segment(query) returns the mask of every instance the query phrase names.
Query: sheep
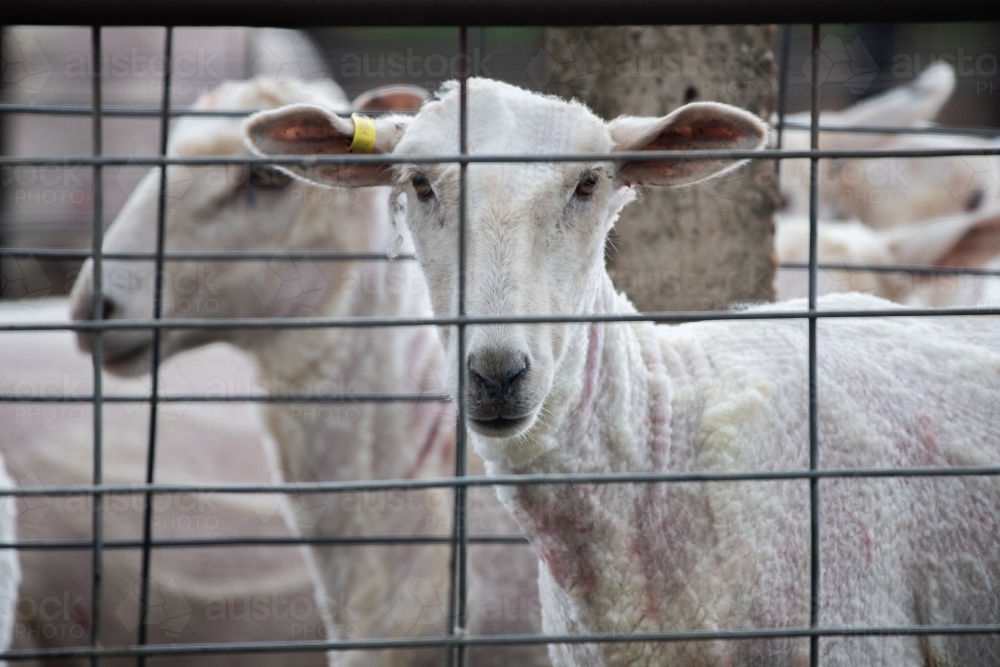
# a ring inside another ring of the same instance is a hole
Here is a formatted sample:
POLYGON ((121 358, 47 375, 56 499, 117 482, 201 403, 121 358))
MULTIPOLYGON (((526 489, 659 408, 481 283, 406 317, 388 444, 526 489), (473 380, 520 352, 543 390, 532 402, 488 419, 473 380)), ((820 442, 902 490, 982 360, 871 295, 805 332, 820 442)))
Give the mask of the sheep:
MULTIPOLYGON (((408 251, 409 245, 390 219, 387 189, 333 190, 300 184, 272 170, 231 168, 223 179, 219 169, 192 168, 189 182, 168 170, 170 204, 166 233, 168 250, 260 248, 378 253, 408 251)), ((425 316, 431 311, 419 270, 412 261, 276 261, 263 266, 249 262, 212 263, 208 268, 212 278, 199 282, 181 278, 200 275, 196 262, 171 262, 164 290, 164 317, 425 316)), ((450 403, 371 403, 269 404, 262 408, 264 426, 289 482, 448 477, 454 473, 454 408, 450 403)), ((443 357, 433 329, 407 329, 165 330, 161 339, 163 357, 213 341, 232 342, 253 356, 258 382, 273 393, 326 394, 369 393, 443 393, 443 357)), ((331 639, 440 635, 448 630, 449 544, 379 545, 343 547, 311 546, 310 551, 331 639)), ((295 529, 311 537, 447 534, 451 524, 450 489, 405 492, 291 496, 283 508, 295 529)), ((537 632, 540 626, 536 561, 528 545, 473 545, 469 552, 470 631, 481 633, 537 632)), ((332 81, 323 88, 281 82, 229 82, 197 106, 224 109, 260 109, 306 100, 342 111, 348 105, 332 81)), ((173 129, 169 154, 182 156, 246 155, 239 119, 186 118, 173 129)), ((106 235, 106 251, 152 248, 157 191, 155 174, 138 187, 106 235)), ((150 300, 139 286, 150 283, 151 267, 104 261, 105 310, 112 319, 150 316, 150 300)), ((429 665, 443 662, 443 649, 330 652, 331 665, 429 665)), ((151 338, 147 332, 106 332, 103 337, 105 367, 124 373, 150 356, 151 338)), ((544 646, 474 649, 470 658, 476 665, 548 664, 544 646)), ((472 530, 516 533, 517 527, 493 497, 476 497, 470 520, 472 530)), ((416 106, 427 96, 408 87, 394 87, 358 98, 360 106, 371 109, 416 106)), ((92 266, 85 266, 73 290, 74 317, 90 319, 92 266)))
MULTIPOLYGON (((807 324, 803 319, 745 320, 657 326, 648 322, 468 325, 465 358, 457 359, 455 327, 440 326, 452 393, 464 374, 470 438, 490 474, 644 472, 803 470, 809 467, 807 324)), ((809 482, 797 481, 653 484, 534 484, 497 489, 539 555, 543 630, 606 633, 809 626, 809 482)), ((833 318, 817 322, 820 466, 826 468, 997 464, 996 426, 1000 403, 1000 334, 990 318, 954 320, 833 318)), ((820 480, 820 624, 826 626, 995 623, 1000 576, 1000 486, 993 477, 820 480)), ((604 266, 604 239, 638 184, 684 186, 729 169, 732 161, 667 159, 655 161, 469 164, 466 184, 467 312, 470 316, 635 315, 634 307, 613 286, 604 266)), ((767 127, 747 112, 712 103, 689 104, 662 118, 621 117, 606 123, 580 103, 545 97, 500 82, 474 78, 467 80, 468 148, 471 155, 566 155, 659 149, 754 149, 766 144, 767 127)), ((417 163, 415 159, 458 153, 460 86, 452 81, 413 118, 376 119, 373 152, 415 161, 392 168, 372 169, 370 165, 288 166, 289 172, 330 185, 393 185, 406 195, 406 218, 437 316, 453 316, 457 309, 459 165, 417 163)), ((555 665, 808 665, 808 638, 556 645, 549 653, 555 665)), ((819 663, 827 667, 853 665, 996 664, 1000 651, 996 635, 821 638, 819 663)), ((261 155, 342 155, 355 126, 317 106, 295 105, 254 115, 245 125, 249 143, 261 155)), ((890 302, 855 294, 825 297, 821 309, 891 309, 890 302)), ((747 317, 804 306, 792 302, 747 310, 747 317)))
MULTIPOLYGON (((864 292, 901 303, 933 307, 985 305, 995 301, 1000 292, 1000 286, 996 277, 943 275, 934 276, 905 273, 871 272, 862 268, 892 265, 920 265, 942 267, 1000 268, 1000 209, 989 209, 953 215, 891 229, 875 230, 856 220, 845 222, 820 222, 817 227, 818 263, 861 265, 860 268, 845 271, 821 269, 818 275, 818 294, 853 291, 864 292)), ((809 221, 780 215, 776 221, 775 248, 779 262, 807 262, 809 258, 809 221)), ((801 269, 779 268, 774 278, 777 300, 785 300, 808 295, 808 273, 801 269)))
MULTIPOLYGON (((932 218, 1000 205, 1000 160, 995 156, 974 155, 976 149, 995 147, 998 140, 957 134, 891 135, 820 132, 819 148, 830 150, 872 149, 895 150, 950 148, 968 149, 970 154, 941 158, 894 158, 821 160, 819 169, 819 218, 828 221, 856 219, 874 228, 898 227, 932 218)), ((820 117, 820 125, 836 127, 873 126, 922 127, 933 119, 951 96, 955 83, 955 74, 950 66, 942 62, 929 68, 910 84, 862 101, 839 112, 823 111, 820 117)), ((809 202, 809 160, 794 159, 781 161, 779 187, 782 200, 782 213, 791 217, 807 217, 809 202)), ((810 147, 809 130, 787 129, 782 134, 783 149, 804 150, 810 147)), ((808 113, 788 115, 789 123, 808 126, 810 119, 808 113)))
MULTIPOLYGON (((323 631, 310 577, 298 549, 283 545, 233 549, 228 547, 155 550, 151 561, 149 643, 286 641, 323 631)), ((246 405, 162 404, 158 432, 156 480, 163 483, 270 482, 272 472, 246 405), (238 446, 242 456, 234 463, 230 452, 238 446)), ((0 450, 18 487, 88 485, 92 480, 92 426, 90 406, 71 403, 0 403, 0 450)), ((91 559, 88 551, 26 548, 20 552, 23 573, 14 634, 14 649, 58 648, 88 644, 91 624, 91 559)), ((278 510, 277 497, 197 493, 156 495, 153 526, 155 539, 182 539, 233 536, 290 537, 282 520, 265 521, 278 510)), ((92 360, 77 350, 71 331, 5 333, 0 348, 0 392, 22 396, 57 394, 81 396, 91 393, 92 360)), ((110 483, 134 484, 145 480, 148 407, 108 402, 103 407, 104 480, 110 483)), ((105 549, 102 644, 127 645, 137 642, 140 561, 137 549, 105 549)), ((220 345, 172 360, 164 366, 162 390, 169 394, 219 394, 226 387, 253 386, 248 362, 238 352, 220 345)), ((21 541, 91 540, 91 503, 85 498, 40 496, 11 501, 21 541)), ((142 539, 142 495, 108 497, 105 506, 105 540, 142 539)), ((30 301, 0 303, 0 322, 68 322, 68 300, 48 297, 43 304, 30 301)), ((157 663, 195 665, 266 665, 274 661, 270 655, 232 655, 156 658, 157 663)), ((148 395, 148 381, 112 378, 104 384, 105 395, 148 395)), ((323 651, 286 655, 286 664, 315 667, 326 663, 323 651)), ((47 661, 43 664, 89 664, 89 659, 47 661)))

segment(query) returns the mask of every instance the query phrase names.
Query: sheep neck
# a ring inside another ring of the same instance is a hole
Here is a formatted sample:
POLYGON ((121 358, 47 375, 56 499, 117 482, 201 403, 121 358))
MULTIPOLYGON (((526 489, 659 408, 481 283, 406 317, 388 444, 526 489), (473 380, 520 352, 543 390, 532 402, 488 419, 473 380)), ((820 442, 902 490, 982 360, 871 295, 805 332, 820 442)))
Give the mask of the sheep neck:
MULTIPOLYGON (((451 403, 362 403, 278 404, 263 406, 264 420, 271 436, 286 480, 315 481, 417 478, 450 474, 454 443, 453 416, 451 403)), ((439 342, 431 329, 394 327, 362 330, 329 328, 284 331, 256 350, 259 378, 275 393, 337 394, 342 393, 442 393, 437 371, 443 365, 439 342)), ((403 552, 377 545, 342 548, 311 547, 307 554, 321 584, 318 593, 331 636, 393 636, 412 629, 397 627, 397 597, 402 592, 428 585, 440 593, 447 590, 447 546, 433 545, 409 548, 403 552)), ((443 531, 449 525, 450 490, 433 489, 415 492, 372 492, 290 496, 282 509, 292 527, 309 536, 404 535, 443 531)), ((363 289, 363 285, 388 285, 418 268, 411 262, 367 262, 356 266, 360 289, 347 288, 329 297, 316 314, 323 316, 422 316, 421 300, 405 290, 363 289)))
MULTIPOLYGON (((435 403, 357 403, 277 404, 264 408, 268 425, 280 445, 283 469, 298 480, 334 480, 389 479, 449 475, 453 438, 443 426, 451 423, 452 406, 435 403)), ((367 329, 323 328, 282 331, 252 351, 258 362, 258 380, 268 392, 312 395, 366 393, 439 394, 444 391, 439 371, 444 363, 437 337, 429 327, 388 327, 367 329)), ((314 314, 327 317, 419 317, 427 314, 419 271, 413 262, 361 262, 343 270, 349 278, 339 291, 331 290, 314 314)))
MULTIPOLYGON (((498 494, 515 516, 542 559, 543 606, 575 609, 575 620, 591 631, 615 632, 657 629, 662 597, 678 585, 674 573, 688 566, 689 553, 670 554, 661 539, 665 519, 677 507, 675 493, 661 484, 551 485, 498 488, 498 494)), ((675 361, 661 345, 655 327, 649 323, 583 324, 571 334, 571 343, 556 369, 555 384, 540 418, 524 440, 506 443, 506 448, 533 447, 540 453, 532 459, 515 463, 493 456, 489 473, 579 473, 665 471, 677 464, 680 453, 670 450, 673 431, 671 401, 675 361)), ((606 273, 594 278, 596 296, 585 312, 603 314, 636 312, 628 300, 617 293, 606 273)), ((477 445, 494 446, 477 438, 477 445)))

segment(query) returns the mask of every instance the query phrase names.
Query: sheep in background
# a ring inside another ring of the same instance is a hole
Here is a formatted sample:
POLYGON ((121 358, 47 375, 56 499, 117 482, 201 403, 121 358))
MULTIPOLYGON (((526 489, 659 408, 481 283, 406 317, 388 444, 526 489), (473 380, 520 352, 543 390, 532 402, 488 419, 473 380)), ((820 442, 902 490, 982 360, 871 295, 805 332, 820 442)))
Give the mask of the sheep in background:
MULTIPOLYGON (((809 437, 807 323, 803 320, 746 320, 657 327, 648 323, 469 325, 466 357, 458 361, 453 327, 440 328, 453 393, 460 373, 465 375, 471 438, 491 474, 807 469, 809 437)), ((539 553, 544 629, 548 632, 630 632, 809 626, 809 483, 798 480, 771 482, 528 485, 497 490, 539 553)), ((823 468, 979 465, 1000 463, 996 427, 1000 402, 1000 332, 989 318, 953 320, 825 319, 818 326, 819 444, 823 468)), ((821 626, 995 623, 1000 583, 1000 484, 994 477, 828 479, 820 482, 821 626)), ((467 188, 468 311, 472 316, 603 315, 635 313, 627 298, 616 292, 604 267, 604 239, 637 184, 683 186, 731 168, 731 161, 469 164, 467 188)), ((712 103, 690 104, 663 118, 622 117, 606 123, 580 104, 537 95, 493 80, 468 81, 468 153, 553 155, 660 149, 748 149, 764 145, 767 128, 748 113, 712 103)), ((457 300, 459 170, 456 164, 406 164, 381 171, 347 164, 336 169, 290 168, 297 173, 332 185, 393 184, 406 194, 408 220, 437 316, 454 316, 457 300)), ((554 646, 550 654, 557 665, 802 665, 808 661, 808 638, 554 646)), ((823 637, 820 641, 821 665, 995 665, 1000 658, 1000 637, 986 636, 823 637)), ((343 154, 355 128, 322 108, 298 105, 255 115, 246 124, 249 141, 262 155, 343 154)), ((411 158, 458 153, 459 88, 452 83, 414 118, 377 120, 375 152, 411 158)), ((824 309, 890 308, 890 303, 863 295, 824 298, 824 309)), ((757 312, 801 306, 795 302, 760 308, 757 312)))
MULTIPOLYGON (((314 599, 313 583, 298 547, 264 545, 251 547, 157 548, 152 555, 148 639, 150 643, 285 641, 321 634, 324 627, 314 599)), ((270 482, 271 470, 249 406, 238 404, 163 403, 158 424, 156 482, 198 484, 232 482, 270 482)), ((92 416, 90 405, 73 403, 1 403, 0 408, 0 450, 17 485, 26 488, 92 483, 92 416)), ((56 648, 89 644, 91 623, 91 556, 88 550, 27 549, 0 551, 0 555, 20 553, 23 573, 13 649, 56 648)), ((193 494, 155 495, 154 539, 248 537, 283 538, 291 535, 282 521, 265 521, 278 511, 278 495, 193 494)), ((0 392, 24 396, 91 394, 92 359, 78 351, 71 331, 3 333, 0 348, 0 392)), ((241 354, 222 345, 167 361, 160 379, 166 395, 242 393, 253 387, 251 366, 241 354)), ((148 406, 107 402, 103 405, 104 480, 109 483, 140 484, 145 478, 148 430, 148 406)), ((104 550, 103 644, 128 645, 137 641, 140 564, 139 549, 104 550)), ((34 496, 7 502, 17 521, 20 541, 91 540, 92 522, 89 498, 34 496)), ((142 495, 108 497, 105 508, 105 540, 139 540, 142 536, 142 495)), ((47 299, 43 302, 0 302, 0 322, 69 322, 67 299, 47 299)), ((234 654, 209 656, 157 657, 155 663, 213 667, 272 664, 272 655, 234 654)), ((149 379, 109 377, 104 381, 104 395, 149 396, 149 379)), ((284 664, 314 667, 327 663, 323 652, 288 654, 284 664)), ((85 665, 89 659, 58 660, 42 664, 85 665)), ((110 664, 134 665, 134 660, 105 660, 110 664)))
MULTIPOLYGON (((819 182, 819 219, 826 221, 857 219, 876 229, 900 226, 935 217, 1000 206, 1000 157, 968 154, 942 158, 821 159, 819 182)), ((823 111, 820 116, 820 126, 846 127, 860 126, 923 127, 934 118, 951 96, 955 83, 955 75, 950 65, 939 63, 929 68, 911 83, 862 101, 841 111, 823 111)), ((820 132, 819 147, 826 150, 881 150, 957 148, 972 150, 997 146, 997 140, 956 134, 892 135, 837 132, 820 132)), ((781 161, 779 173, 783 215, 791 217, 809 216, 809 160, 794 159, 781 161)), ((783 149, 806 150, 810 147, 809 130, 785 129, 782 136, 783 149)), ((787 116, 788 123, 808 126, 811 117, 807 112, 787 116)))
MULTIPOLYGON (((867 271, 864 267, 903 265, 1000 269, 1000 208, 959 214, 890 229, 875 230, 857 221, 828 223, 819 222, 817 256, 819 264, 855 264, 861 267, 849 270, 819 269, 818 295, 854 291, 867 293, 900 303, 930 307, 982 305, 995 302, 1000 295, 1000 278, 974 275, 928 275, 867 271)), ((776 223, 775 246, 779 262, 809 262, 809 219, 780 216, 776 223)), ((806 296, 808 292, 808 270, 779 267, 775 279, 776 296, 779 301, 806 296)))
MULTIPOLYGON (((332 190, 302 184, 272 170, 191 168, 189 180, 168 172, 167 250, 219 249, 332 250, 372 253, 409 249, 390 219, 386 189, 332 190)), ((431 312, 419 268, 411 261, 340 262, 286 261, 277 259, 262 267, 252 262, 212 263, 210 280, 194 283, 177 277, 200 275, 198 262, 167 263, 164 317, 425 316, 431 312)), ((269 404, 262 407, 265 425, 289 481, 397 479, 450 476, 454 470, 454 413, 452 405, 432 402, 401 404, 368 402, 339 404, 269 404)), ((322 328, 267 330, 165 330, 162 337, 163 357, 216 340, 234 343, 254 357, 258 382, 276 394, 443 393, 443 351, 429 327, 376 329, 322 328)), ((438 636, 448 630, 448 544, 375 545, 309 547, 332 638, 438 636)), ((308 536, 450 535, 450 489, 404 492, 292 496, 283 508, 296 528, 308 536)), ((537 562, 527 545, 471 545, 469 550, 469 631, 478 634, 538 632, 537 562)), ((199 108, 259 109, 306 101, 341 111, 349 106, 333 82, 312 86, 280 81, 228 83, 198 104, 199 108)), ((173 129, 169 154, 181 156, 246 155, 240 119, 184 118, 173 129)), ((132 196, 105 236, 105 251, 149 250, 153 247, 158 177, 152 173, 132 196)), ((105 309, 109 318, 146 318, 151 314, 150 296, 134 286, 151 284, 151 265, 104 261, 105 309)), ((332 665, 439 665, 445 659, 443 649, 330 652, 332 665)), ((151 336, 146 331, 104 333, 104 358, 107 369, 125 373, 150 356, 151 336)), ((544 646, 473 648, 469 661, 478 665, 548 664, 544 646)), ((469 517, 471 530, 513 533, 518 529, 487 488, 469 517)), ((408 87, 394 87, 361 97, 360 105, 373 111, 418 106, 425 96, 408 87)), ((72 294, 75 318, 90 319, 92 266, 86 264, 72 294)))

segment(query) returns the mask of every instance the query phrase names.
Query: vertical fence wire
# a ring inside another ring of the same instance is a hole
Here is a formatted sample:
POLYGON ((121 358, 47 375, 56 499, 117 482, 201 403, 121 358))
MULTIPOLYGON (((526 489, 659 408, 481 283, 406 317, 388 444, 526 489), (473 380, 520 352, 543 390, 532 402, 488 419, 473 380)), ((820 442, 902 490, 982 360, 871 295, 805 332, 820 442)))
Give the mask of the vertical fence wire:
MULTIPOLYGON (((139 585, 137 643, 141 646, 147 644, 149 597, 151 562, 152 517, 154 504, 153 491, 147 491, 144 498, 144 508, 140 576, 139 585)), ((162 298, 165 232, 167 169, 165 164, 159 171, 159 183, 153 290, 152 295, 152 316, 154 321, 162 318, 162 298)), ((155 327, 152 331, 150 409, 145 483, 153 484, 155 476, 157 423, 158 411, 161 330, 155 327)), ((161 103, 159 153, 166 158, 168 140, 172 62, 173 28, 167 25, 164 48, 163 91, 161 103)), ((136 667, 144 667, 146 659, 145 655, 138 655, 136 667)))
MULTIPOLYGON (((466 635, 467 569, 467 487, 459 484, 454 491, 454 513, 451 570, 451 588, 449 624, 451 634, 466 635)), ((464 366, 466 351, 466 327, 461 322, 457 327, 456 350, 458 361, 456 402, 456 459, 455 476, 460 478, 467 475, 466 397, 466 377, 464 366)), ((467 204, 467 176, 468 162, 460 161, 458 227, 458 274, 457 278, 458 314, 460 318, 466 316, 466 226, 467 204)), ((466 25, 459 28, 460 71, 459 110, 459 154, 464 157, 467 153, 467 81, 469 74, 468 31, 466 25)), ((465 666, 466 647, 459 643, 449 654, 449 665, 465 666)))
MULTIPOLYGON (((783 143, 783 136, 787 106, 789 73, 789 66, 792 37, 792 25, 784 25, 782 31, 782 45, 779 59, 777 113, 777 120, 775 128, 775 149, 781 150, 783 143)), ((780 174, 781 159, 775 161, 775 171, 776 175, 780 174)), ((777 186, 780 187, 780 179, 777 186)))
MULTIPOLYGON (((95 492, 92 502, 92 584, 90 645, 96 648, 101 642, 103 547, 103 495, 95 492)), ((96 320, 103 319, 102 248, 103 242, 103 170, 100 164, 93 166, 93 229, 92 234, 93 272, 92 317, 96 320)), ((102 332, 96 329, 92 334, 93 388, 93 484, 97 486, 103 484, 103 472, 102 423, 103 419, 102 372, 103 361, 102 332)), ((102 106, 101 87, 102 63, 101 26, 91 26, 92 88, 92 155, 98 158, 102 153, 102 106)), ((92 667, 98 667, 101 657, 92 655, 90 661, 92 667)))
MULTIPOLYGON (((817 298, 818 210, 818 158, 812 157, 810 161, 810 207, 809 212, 810 232, 809 241, 808 354, 809 414, 809 461, 810 471, 815 471, 819 468, 818 427, 817 336, 817 319, 816 314, 817 298)), ((810 499, 810 628, 818 628, 820 596, 819 480, 817 476, 809 479, 810 499)), ((817 150, 819 141, 819 46, 820 24, 813 24, 811 38, 811 76, 810 145, 812 150, 817 150)), ((811 635, 810 640, 810 667, 819 667, 819 635, 811 635)))

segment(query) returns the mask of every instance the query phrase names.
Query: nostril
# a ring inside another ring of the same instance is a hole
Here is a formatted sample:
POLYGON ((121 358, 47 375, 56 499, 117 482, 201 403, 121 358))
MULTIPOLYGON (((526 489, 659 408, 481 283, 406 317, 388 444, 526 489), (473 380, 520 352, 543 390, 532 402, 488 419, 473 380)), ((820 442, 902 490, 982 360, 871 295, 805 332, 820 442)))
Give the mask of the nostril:
POLYGON ((527 363, 523 363, 519 368, 512 369, 504 379, 502 383, 505 389, 512 392, 514 384, 527 370, 527 363))
POLYGON ((467 367, 471 384, 475 387, 496 399, 505 396, 509 397, 515 395, 521 380, 528 370, 528 362, 526 357, 522 356, 512 359, 508 357, 504 360, 487 357, 485 363, 478 363, 476 358, 470 356, 467 367))
POLYGON ((116 310, 115 304, 111 300, 107 299, 103 299, 102 310, 102 319, 112 319, 113 316, 116 310))

